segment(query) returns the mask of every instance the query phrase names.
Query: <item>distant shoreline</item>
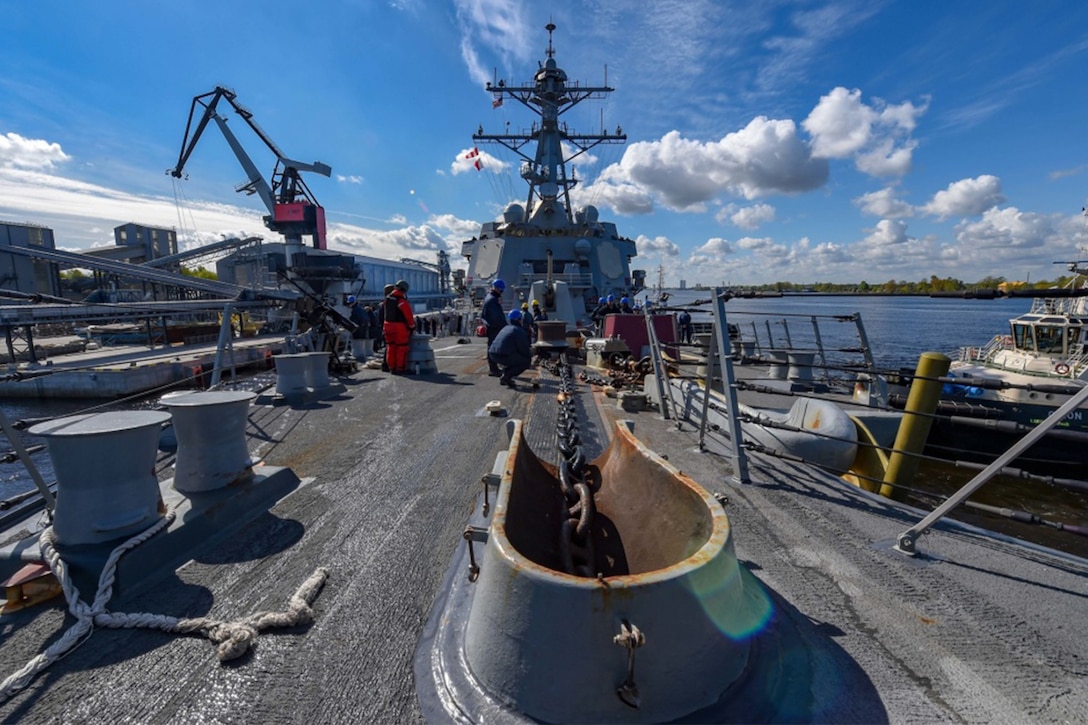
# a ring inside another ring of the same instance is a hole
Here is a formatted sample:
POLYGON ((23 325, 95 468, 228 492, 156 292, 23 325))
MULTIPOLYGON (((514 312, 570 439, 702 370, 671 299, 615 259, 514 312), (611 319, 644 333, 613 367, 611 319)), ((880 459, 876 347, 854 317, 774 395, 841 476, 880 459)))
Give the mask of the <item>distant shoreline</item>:
MULTIPOLYGON (((911 292, 907 293, 887 292, 801 292, 795 291, 781 292, 734 290, 733 294, 734 298, 808 297, 823 296, 848 297, 931 297, 928 293, 911 292)), ((665 289, 669 294, 680 293, 712 293, 713 289, 701 288, 690 288, 680 289, 665 289)))

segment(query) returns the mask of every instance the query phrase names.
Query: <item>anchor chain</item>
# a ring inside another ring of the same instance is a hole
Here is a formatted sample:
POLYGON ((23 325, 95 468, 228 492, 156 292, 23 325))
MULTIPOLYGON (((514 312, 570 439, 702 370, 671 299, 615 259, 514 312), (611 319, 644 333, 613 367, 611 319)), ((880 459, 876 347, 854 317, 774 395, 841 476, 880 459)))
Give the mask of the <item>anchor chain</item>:
POLYGON ((592 375, 583 370, 578 376, 581 381, 593 385, 613 387, 617 390, 629 389, 636 390, 641 388, 645 376, 653 371, 648 357, 636 362, 625 358, 617 368, 602 371, 607 377, 599 375, 592 375))
POLYGON ((559 456, 558 470, 560 487, 564 498, 559 546, 563 567, 568 574, 589 577, 594 576, 595 558, 592 537, 592 527, 595 510, 591 483, 588 479, 588 467, 579 432, 577 412, 574 396, 574 381, 566 354, 561 354, 555 371, 559 378, 557 437, 559 456))

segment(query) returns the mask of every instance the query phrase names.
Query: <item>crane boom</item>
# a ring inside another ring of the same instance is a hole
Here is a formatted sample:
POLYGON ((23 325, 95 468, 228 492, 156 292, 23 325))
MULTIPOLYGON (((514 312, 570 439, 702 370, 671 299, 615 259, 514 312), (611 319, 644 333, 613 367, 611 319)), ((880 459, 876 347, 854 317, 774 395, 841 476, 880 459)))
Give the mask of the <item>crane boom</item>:
POLYGON ((331 176, 331 167, 321 162, 305 163, 288 158, 254 120, 252 112, 237 102, 235 91, 218 85, 214 90, 194 97, 191 106, 181 150, 176 166, 166 172, 176 178, 183 178, 185 166, 209 122, 215 121, 247 175, 247 180, 237 187, 236 191, 258 195, 269 213, 263 220, 269 229, 283 234, 288 246, 288 257, 300 250, 302 235, 312 236, 314 248, 326 249, 324 210, 317 202, 300 176, 300 172, 316 173, 327 177, 331 176), (218 112, 217 107, 221 99, 225 99, 276 157, 276 165, 269 181, 264 178, 229 127, 226 119, 218 112))

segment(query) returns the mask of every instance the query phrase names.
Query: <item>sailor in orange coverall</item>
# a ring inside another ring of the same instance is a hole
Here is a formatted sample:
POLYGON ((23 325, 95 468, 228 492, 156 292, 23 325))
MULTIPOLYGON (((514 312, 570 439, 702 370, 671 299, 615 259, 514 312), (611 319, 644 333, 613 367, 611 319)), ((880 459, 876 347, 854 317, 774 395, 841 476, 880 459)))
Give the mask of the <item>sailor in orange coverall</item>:
POLYGON ((408 282, 401 280, 396 283, 392 292, 384 300, 384 322, 383 331, 387 349, 387 362, 391 373, 402 374, 408 372, 408 355, 411 336, 415 326, 414 316, 409 302, 406 297, 408 282))

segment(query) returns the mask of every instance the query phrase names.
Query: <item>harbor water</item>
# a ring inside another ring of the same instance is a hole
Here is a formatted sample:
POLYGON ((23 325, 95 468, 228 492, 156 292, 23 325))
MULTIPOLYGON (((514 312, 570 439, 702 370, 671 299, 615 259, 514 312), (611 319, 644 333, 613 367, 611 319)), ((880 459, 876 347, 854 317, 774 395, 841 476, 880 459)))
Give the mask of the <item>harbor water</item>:
MULTIPOLYGON (((0 405, 9 422, 17 427, 23 445, 29 448, 42 445, 44 439, 29 434, 26 429, 35 422, 68 416, 122 409, 143 409, 157 407, 159 400, 166 390, 115 402, 51 399, 36 400, 24 398, 1 400, 0 405)), ((35 488, 33 482, 24 465, 15 456, 9 456, 15 460, 0 465, 0 508, 5 500, 35 488)), ((238 378, 235 382, 225 376, 224 380, 232 389, 259 390, 275 384, 275 373, 262 372, 257 374, 238 378)), ((30 455, 33 463, 48 484, 55 481, 52 464, 46 450, 31 450, 30 455)), ((0 448, 0 456, 13 450, 5 439, 0 448)))
MULTIPOLYGON (((981 346, 995 335, 1009 333, 1009 319, 1027 312, 1031 306, 1031 299, 972 300, 915 296, 863 296, 803 294, 767 298, 734 298, 725 305, 729 322, 738 326, 743 339, 757 341, 765 347, 784 346, 788 336, 796 346, 812 339, 812 324, 796 315, 817 316, 824 347, 829 350, 858 347, 856 328, 852 321, 835 322, 830 318, 857 313, 861 316, 877 367, 882 370, 914 369, 921 352, 934 351, 954 356, 960 346, 981 346)), ((711 298, 708 290, 669 290, 669 306, 683 306, 711 298)), ((707 303, 705 313, 692 315, 694 321, 711 320, 711 306, 707 303)))

